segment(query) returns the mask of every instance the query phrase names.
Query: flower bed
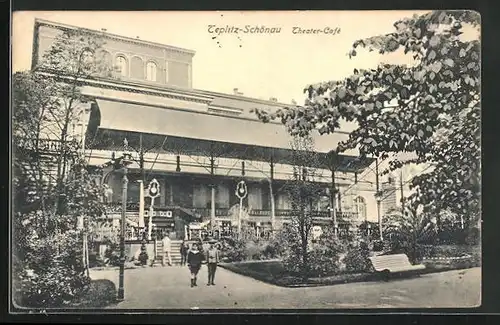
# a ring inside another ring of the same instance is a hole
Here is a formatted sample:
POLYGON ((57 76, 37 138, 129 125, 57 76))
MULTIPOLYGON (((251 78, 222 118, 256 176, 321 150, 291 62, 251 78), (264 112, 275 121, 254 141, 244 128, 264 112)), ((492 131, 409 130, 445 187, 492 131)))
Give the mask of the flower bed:
POLYGON ((305 281, 301 278, 288 273, 284 268, 280 260, 269 260, 267 261, 255 261, 232 263, 222 263, 220 266, 233 272, 243 275, 248 276, 261 281, 272 284, 285 287, 312 286, 330 285, 354 282, 372 281, 378 278, 375 273, 341 273, 331 276, 326 277, 310 278, 305 281))

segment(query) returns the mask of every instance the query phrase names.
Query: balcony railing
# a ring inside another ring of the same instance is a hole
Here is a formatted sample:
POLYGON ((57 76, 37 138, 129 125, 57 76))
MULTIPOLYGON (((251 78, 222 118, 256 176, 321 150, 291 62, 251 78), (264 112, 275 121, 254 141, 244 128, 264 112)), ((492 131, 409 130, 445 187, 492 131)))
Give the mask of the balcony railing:
MULTIPOLYGON (((35 150, 36 141, 38 141, 38 148, 40 152, 49 153, 58 153, 61 151, 63 142, 61 140, 49 139, 39 139, 37 140, 25 138, 16 138, 18 146, 27 150, 35 150)), ((69 140, 65 142, 69 146, 74 146, 79 147, 80 143, 75 140, 69 140)))
MULTIPOLYGON (((250 217, 256 219, 260 218, 267 219, 271 217, 271 211, 267 209, 251 209, 248 213, 250 217)), ((202 208, 184 207, 184 210, 190 211, 194 215, 198 215, 204 218, 211 216, 211 208, 202 208)), ((336 210, 336 216, 338 221, 357 220, 358 216, 356 212, 343 212, 336 210)), ((275 217, 286 219, 292 217, 295 213, 292 209, 275 209, 275 217)), ((120 213, 121 209, 121 203, 116 203, 109 204, 106 210, 108 215, 120 213)), ((215 216, 218 218, 230 218, 229 208, 215 208, 215 216)), ((313 211, 313 218, 324 219, 332 219, 330 211, 313 211)), ((127 214, 136 214, 139 209, 138 204, 134 203, 129 203, 127 206, 127 214)), ((176 208, 171 206, 159 206, 155 208, 155 212, 176 208)), ((148 213, 149 206, 145 206, 145 212, 148 213)))

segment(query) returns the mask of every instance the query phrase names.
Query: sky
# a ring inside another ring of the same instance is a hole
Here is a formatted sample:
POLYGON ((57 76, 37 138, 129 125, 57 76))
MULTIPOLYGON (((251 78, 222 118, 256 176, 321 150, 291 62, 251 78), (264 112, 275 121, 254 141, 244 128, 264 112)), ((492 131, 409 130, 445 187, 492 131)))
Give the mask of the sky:
POLYGON ((193 88, 232 94, 234 88, 238 88, 245 96, 264 99, 275 97, 279 102, 290 103, 294 98, 300 105, 304 99, 303 88, 312 83, 341 79, 351 74, 354 68, 368 68, 377 66, 380 62, 401 63, 411 63, 411 57, 400 52, 387 55, 381 55, 363 51, 351 60, 347 55, 353 42, 359 39, 392 32, 394 22, 404 17, 411 17, 416 12, 402 11, 325 11, 245 12, 168 12, 164 11, 126 12, 69 11, 33 12, 26 11, 13 13, 12 58, 12 72, 29 70, 31 62, 34 20, 38 18, 76 26, 99 30, 105 28, 109 33, 195 50, 193 61, 193 88), (281 28, 281 32, 276 34, 225 34, 217 35, 209 31, 210 24, 216 27, 233 26, 243 28, 247 25, 281 28), (337 34, 293 34, 293 27, 338 30, 337 34))

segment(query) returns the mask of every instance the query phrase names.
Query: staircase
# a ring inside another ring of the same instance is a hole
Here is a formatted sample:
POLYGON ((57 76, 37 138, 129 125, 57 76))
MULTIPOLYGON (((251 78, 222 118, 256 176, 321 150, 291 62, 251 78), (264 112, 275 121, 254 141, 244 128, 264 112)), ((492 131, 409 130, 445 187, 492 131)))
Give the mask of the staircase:
MULTIPOLYGON (((178 240, 172 240, 171 243, 171 253, 172 265, 179 265, 181 264, 181 260, 180 247, 181 247, 182 241, 178 240)), ((156 242, 155 240, 156 250, 156 255, 151 265, 152 266, 157 265, 155 264, 161 265, 162 263, 164 251, 163 250, 163 244, 161 240, 157 240, 156 242)), ((166 260, 166 263, 168 263, 168 260, 166 260)))

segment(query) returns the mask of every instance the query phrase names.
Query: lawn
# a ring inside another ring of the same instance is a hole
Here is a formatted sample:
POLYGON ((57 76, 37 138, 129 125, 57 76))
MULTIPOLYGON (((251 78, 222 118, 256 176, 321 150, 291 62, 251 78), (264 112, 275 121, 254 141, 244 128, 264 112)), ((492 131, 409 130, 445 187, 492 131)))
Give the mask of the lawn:
MULTIPOLYGON (((378 274, 370 272, 350 273, 342 273, 326 277, 318 278, 311 278, 304 280, 286 271, 280 260, 271 260, 269 261, 254 261, 227 263, 222 263, 221 267, 242 275, 248 276, 261 281, 272 284, 286 287, 331 285, 345 283, 371 281, 381 280, 381 278, 378 274)), ((411 274, 391 275, 394 277, 433 273, 475 267, 480 266, 480 248, 474 248, 473 250, 469 247, 440 246, 434 251, 433 258, 424 260, 425 269, 411 274), (459 259, 439 259, 435 257, 451 257, 449 256, 462 257, 459 259)))

